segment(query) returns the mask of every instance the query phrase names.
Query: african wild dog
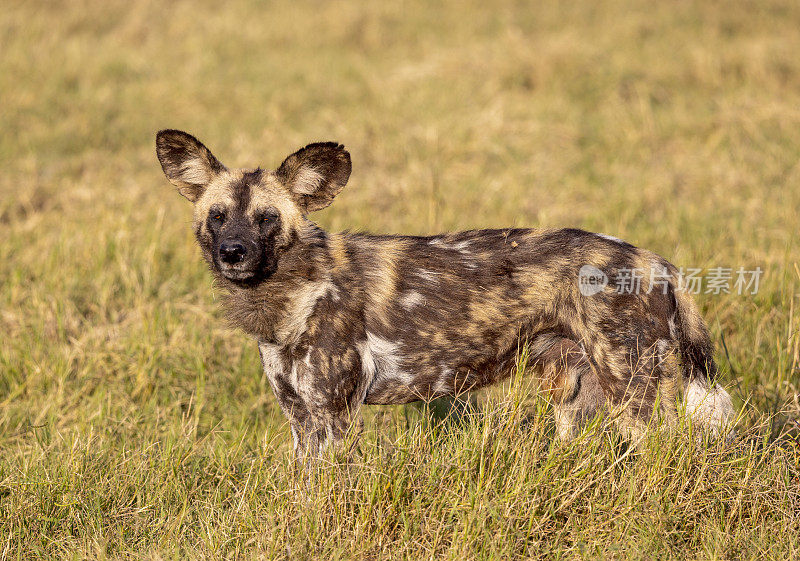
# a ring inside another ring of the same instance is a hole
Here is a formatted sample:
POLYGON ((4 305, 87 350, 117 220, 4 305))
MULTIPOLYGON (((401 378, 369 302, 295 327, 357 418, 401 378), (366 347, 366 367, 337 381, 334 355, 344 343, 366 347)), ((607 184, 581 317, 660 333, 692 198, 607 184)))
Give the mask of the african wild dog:
POLYGON ((541 230, 511 228, 460 232, 425 237, 324 232, 305 216, 328 205, 345 186, 351 171, 350 154, 338 143, 313 143, 289 156, 275 171, 225 168, 193 135, 165 129, 157 134, 157 154, 165 175, 194 206, 194 232, 216 281, 226 289, 224 308, 231 321, 257 340, 264 368, 281 408, 289 419, 298 458, 314 456, 358 421, 361 404, 398 404, 456 393, 489 385, 510 375, 521 344, 527 344, 540 378, 553 396, 559 437, 570 438, 581 419, 608 405, 625 433, 637 436, 653 417, 671 424, 677 418, 676 395, 683 382, 688 410, 696 423, 716 433, 732 414, 731 398, 714 380, 717 373, 708 332, 690 296, 680 289, 677 269, 661 257, 616 239, 575 229, 541 230), (608 275, 635 269, 645 272, 639 293, 619 293, 611 285, 588 297, 579 290, 578 270, 588 263, 608 275), (665 270, 664 291, 647 272, 655 267, 665 270))

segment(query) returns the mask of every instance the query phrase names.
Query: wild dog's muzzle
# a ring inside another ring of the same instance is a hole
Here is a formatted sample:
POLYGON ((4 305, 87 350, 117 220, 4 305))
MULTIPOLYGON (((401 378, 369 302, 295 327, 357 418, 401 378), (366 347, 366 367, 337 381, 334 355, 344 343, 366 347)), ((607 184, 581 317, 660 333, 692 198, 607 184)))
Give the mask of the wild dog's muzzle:
POLYGON ((221 262, 228 264, 235 264, 244 261, 247 251, 244 245, 238 241, 223 241, 220 245, 219 252, 221 262))
POLYGON ((221 273, 227 278, 231 280, 240 281, 248 280, 255 276, 261 264, 260 262, 258 245, 252 241, 239 237, 227 237, 219 243, 218 250, 218 266, 221 273))

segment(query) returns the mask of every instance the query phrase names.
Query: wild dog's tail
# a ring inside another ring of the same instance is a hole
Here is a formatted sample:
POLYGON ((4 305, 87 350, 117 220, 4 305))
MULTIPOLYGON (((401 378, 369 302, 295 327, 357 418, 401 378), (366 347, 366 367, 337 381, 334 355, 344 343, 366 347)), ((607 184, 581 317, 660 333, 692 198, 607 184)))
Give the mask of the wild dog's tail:
POLYGON ((718 371, 713 355, 713 345, 707 328, 692 298, 680 283, 674 293, 677 310, 675 321, 676 333, 684 376, 684 396, 686 411, 695 426, 699 426, 715 435, 732 420, 734 413, 731 397, 723 387, 716 382, 718 371))

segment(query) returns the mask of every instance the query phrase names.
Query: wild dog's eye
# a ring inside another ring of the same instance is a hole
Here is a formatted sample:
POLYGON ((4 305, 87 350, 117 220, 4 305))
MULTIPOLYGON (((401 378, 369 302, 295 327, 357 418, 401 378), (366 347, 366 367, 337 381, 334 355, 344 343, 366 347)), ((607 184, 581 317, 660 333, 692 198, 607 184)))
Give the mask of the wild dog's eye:
POLYGON ((261 221, 263 223, 270 223, 276 220, 277 219, 277 215, 270 213, 266 213, 268 214, 263 215, 261 221))
POLYGON ((216 221, 217 222, 223 222, 225 218, 225 214, 220 212, 218 212, 212 214, 212 220, 216 221))

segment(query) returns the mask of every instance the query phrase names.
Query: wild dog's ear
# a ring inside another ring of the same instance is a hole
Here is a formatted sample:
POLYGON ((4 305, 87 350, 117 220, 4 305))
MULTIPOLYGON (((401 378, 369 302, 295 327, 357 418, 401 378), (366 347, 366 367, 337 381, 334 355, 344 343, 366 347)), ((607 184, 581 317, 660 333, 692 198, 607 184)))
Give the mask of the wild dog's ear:
POLYGON ((194 203, 198 200, 211 180, 225 168, 202 143, 190 134, 176 130, 160 130, 156 138, 156 147, 157 155, 163 170, 170 182, 178 188, 179 193, 194 203))
POLYGON ((351 160, 349 154, 342 145, 332 142, 310 144, 286 158, 276 172, 278 177, 289 190, 304 213, 319 210, 328 206, 336 195, 345 187, 351 172, 351 160))

